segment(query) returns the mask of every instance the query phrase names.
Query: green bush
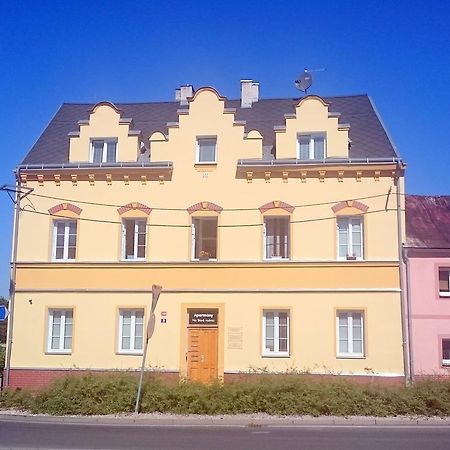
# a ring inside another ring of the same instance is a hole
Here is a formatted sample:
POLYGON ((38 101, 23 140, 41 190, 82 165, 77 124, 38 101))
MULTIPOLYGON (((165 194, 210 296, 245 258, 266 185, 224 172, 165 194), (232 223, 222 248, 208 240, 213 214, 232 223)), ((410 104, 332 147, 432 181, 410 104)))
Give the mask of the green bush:
POLYGON ((6 352, 6 348, 4 347, 0 344, 0 373, 4 368, 5 364, 6 352))
MULTIPOLYGON (((414 387, 406 388, 401 386, 363 385, 340 379, 329 381, 313 379, 309 376, 292 374, 281 376, 261 375, 254 380, 236 383, 203 385, 191 382, 169 382, 153 375, 146 376, 143 388, 140 411, 146 413, 155 412, 185 414, 222 414, 265 413, 273 415, 327 415, 348 416, 352 415, 373 416, 418 415, 427 416, 450 416, 450 381, 430 380, 418 383, 414 387)), ((59 379, 46 389, 32 395, 22 391, 5 391, 0 397, 0 408, 14 408, 25 409, 35 413, 45 413, 55 415, 82 415, 128 413, 134 411, 138 378, 124 374, 102 375, 91 375, 71 376, 59 379)))

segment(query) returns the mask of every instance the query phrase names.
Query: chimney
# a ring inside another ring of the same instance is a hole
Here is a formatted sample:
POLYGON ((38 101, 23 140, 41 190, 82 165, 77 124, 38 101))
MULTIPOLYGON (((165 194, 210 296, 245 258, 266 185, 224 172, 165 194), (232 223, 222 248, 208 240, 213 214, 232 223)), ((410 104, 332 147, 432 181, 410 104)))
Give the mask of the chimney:
POLYGON ((181 106, 185 106, 189 104, 188 103, 187 99, 193 95, 194 93, 194 89, 192 85, 188 84, 184 85, 183 85, 176 89, 176 93, 175 97, 176 101, 179 101, 181 106))
POLYGON ((241 108, 251 108, 253 103, 259 101, 259 83, 248 79, 244 79, 240 81, 241 83, 241 108))

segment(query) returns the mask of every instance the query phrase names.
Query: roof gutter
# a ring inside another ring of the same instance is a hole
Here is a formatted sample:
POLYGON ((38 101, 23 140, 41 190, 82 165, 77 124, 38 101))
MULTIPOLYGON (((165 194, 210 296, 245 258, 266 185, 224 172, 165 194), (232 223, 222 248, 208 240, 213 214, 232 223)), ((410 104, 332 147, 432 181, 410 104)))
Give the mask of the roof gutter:
POLYGON ((395 164, 400 167, 403 168, 405 164, 401 158, 393 157, 391 158, 329 158, 317 160, 318 159, 311 160, 289 159, 268 160, 268 161, 261 160, 241 159, 238 160, 238 166, 243 166, 247 167, 252 166, 294 166, 317 165, 356 164, 354 165, 363 164, 395 164))
POLYGON ((15 172, 18 172, 22 170, 29 171, 37 170, 41 171, 58 169, 63 170, 86 169, 111 169, 111 170, 124 168, 147 169, 172 169, 173 165, 172 161, 162 161, 158 162, 149 162, 145 163, 129 162, 107 163, 101 163, 97 164, 84 162, 76 163, 48 164, 23 164, 17 166, 15 172))

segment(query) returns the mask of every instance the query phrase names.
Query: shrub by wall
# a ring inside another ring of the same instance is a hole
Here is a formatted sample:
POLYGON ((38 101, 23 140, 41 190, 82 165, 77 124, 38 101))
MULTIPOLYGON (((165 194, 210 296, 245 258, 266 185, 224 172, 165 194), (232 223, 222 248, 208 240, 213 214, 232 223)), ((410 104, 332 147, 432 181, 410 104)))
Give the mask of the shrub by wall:
MULTIPOLYGON (((326 415, 347 416, 351 415, 374 416, 418 415, 429 416, 450 416, 450 381, 426 380, 410 388, 378 385, 363 385, 342 380, 330 381, 312 381, 310 377, 295 375, 264 377, 255 382, 204 385, 188 382, 170 382, 148 374, 145 380, 141 404, 141 412, 153 412, 187 414, 211 414, 265 413, 273 415, 326 415)), ((4 391, 0 397, 0 408, 15 408, 55 415, 81 415, 131 413, 134 409, 137 387, 137 378, 122 374, 112 375, 89 375, 58 379, 49 388, 34 394, 21 391, 4 391)))

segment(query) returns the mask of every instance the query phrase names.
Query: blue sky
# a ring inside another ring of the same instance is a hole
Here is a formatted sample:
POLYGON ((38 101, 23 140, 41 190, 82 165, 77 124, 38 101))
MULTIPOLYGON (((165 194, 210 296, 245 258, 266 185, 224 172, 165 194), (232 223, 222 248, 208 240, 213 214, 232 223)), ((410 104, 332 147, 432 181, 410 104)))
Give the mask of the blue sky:
MULTIPOLYGON (((317 72, 311 92, 323 96, 367 93, 372 97, 401 155, 407 162, 407 192, 419 194, 450 194, 450 26, 450 4, 446 1, 319 1, 310 2, 290 1, 138 1, 16 1, 3 0, 0 33, 0 121, 1 125, 0 184, 13 183, 13 168, 23 159, 62 102, 93 102, 103 100, 118 102, 172 100, 176 86, 190 82, 193 86, 212 85, 229 98, 238 98, 240 78, 251 78, 260 82, 261 97, 292 97, 298 95, 292 83, 304 68, 325 68, 325 72, 317 72)), ((0 193, 0 295, 8 296, 9 265, 12 229, 12 203, 5 193, 0 193)))

